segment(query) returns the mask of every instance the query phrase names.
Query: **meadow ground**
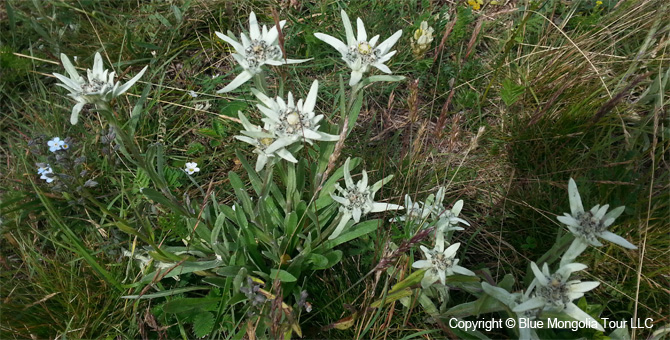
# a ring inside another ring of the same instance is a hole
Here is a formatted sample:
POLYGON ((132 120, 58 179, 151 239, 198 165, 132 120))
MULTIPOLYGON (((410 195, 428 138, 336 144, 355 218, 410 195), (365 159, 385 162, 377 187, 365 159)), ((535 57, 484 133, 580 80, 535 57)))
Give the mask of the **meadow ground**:
POLYGON ((47 338, 263 338, 302 333, 303 338, 374 339, 516 338, 515 329, 466 332, 448 325, 452 316, 468 320, 507 317, 511 311, 487 301, 470 280, 449 281, 450 293, 436 288, 424 295, 417 280, 403 289, 390 289, 416 272, 411 263, 424 258, 417 241, 402 249, 417 231, 411 224, 386 222, 395 215, 387 210, 353 230, 362 232, 336 244, 323 242, 295 273, 294 266, 314 237, 324 241, 319 232, 306 229, 323 215, 335 222, 335 206, 311 213, 295 190, 316 191, 318 176, 333 149, 319 143, 302 148, 297 166, 280 165, 264 179, 253 174, 254 148, 234 138, 242 130, 238 110, 257 123, 261 116, 248 83, 230 93, 216 94, 242 71, 231 56, 232 47, 213 33, 248 31, 249 14, 254 10, 260 23, 274 26, 275 19, 288 20, 281 41, 287 57, 312 61, 267 69, 268 79, 252 84, 305 99, 314 79, 320 80, 316 112, 325 116, 322 130, 337 134, 347 116, 354 125, 332 165, 339 168, 347 157, 359 157, 373 183, 391 174, 395 177, 376 194, 376 200, 403 205, 405 193, 420 202, 443 185, 446 207, 461 199, 466 202, 460 216, 470 224, 452 237, 460 243, 459 264, 477 273, 478 279, 502 285, 507 274, 510 292, 527 288, 530 261, 537 261, 569 231, 555 217, 569 211, 568 179, 575 178, 586 210, 597 203, 626 208, 609 230, 638 246, 634 251, 603 240, 604 246, 588 248, 578 260, 589 267, 577 277, 601 284, 574 303, 594 317, 630 321, 622 331, 607 326, 604 333, 589 329, 540 331, 541 338, 627 338, 648 338, 670 322, 670 232, 669 124, 667 103, 670 86, 670 3, 664 0, 482 0, 267 1, 143 0, 103 1, 9 0, 0 5, 0 235, 0 339, 47 338), (353 19, 360 16, 370 36, 379 33, 382 41, 399 29, 404 31, 387 66, 404 80, 372 83, 345 105, 350 72, 337 51, 313 35, 318 31, 343 39, 342 8, 353 19), (93 105, 85 106, 76 125, 69 124, 73 101, 51 73, 65 73, 59 54, 67 54, 80 71, 92 66, 95 52, 126 82, 148 64, 147 71, 133 87, 112 102, 118 127, 93 105), (247 224, 246 215, 283 226, 253 234, 233 234, 221 249, 213 238, 247 224), (434 29, 434 38, 417 51, 412 38, 424 20, 434 29), (39 177, 36 163, 47 162, 60 174, 52 184, 39 177), (68 151, 49 153, 46 142, 57 136, 68 141, 68 151), (247 193, 279 203, 254 209, 247 193), (151 272, 152 265, 180 263, 173 272, 151 272), (200 171, 188 177, 183 170, 186 162, 197 162, 200 171), (246 274, 266 280, 264 296, 246 274), (287 185, 285 201, 277 186, 259 187, 273 181, 287 185), (649 328, 631 328, 630 320, 648 320, 649 328), (226 266, 207 265, 223 256, 226 266))

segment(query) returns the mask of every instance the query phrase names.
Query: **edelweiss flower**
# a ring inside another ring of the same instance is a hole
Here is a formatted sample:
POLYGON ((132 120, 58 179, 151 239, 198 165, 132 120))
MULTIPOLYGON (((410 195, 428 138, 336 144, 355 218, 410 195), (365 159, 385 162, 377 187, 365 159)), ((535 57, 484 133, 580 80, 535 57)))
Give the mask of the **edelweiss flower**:
POLYGON ((66 149, 68 148, 64 141, 62 139, 61 141, 59 137, 54 137, 54 138, 48 141, 47 144, 49 147, 49 151, 51 152, 55 152, 59 150, 66 149))
POLYGON ((189 175, 191 175, 195 173, 200 171, 201 170, 197 167, 197 163, 195 162, 187 162, 186 164, 185 162, 185 167, 184 171, 189 175))
POLYGON ((410 195, 405 195, 405 204, 406 214, 402 216, 396 217, 389 220, 390 222, 405 221, 410 221, 413 223, 419 224, 427 218, 431 213, 431 209, 427 207, 424 203, 420 202, 412 202, 410 195))
POLYGON ((363 23, 361 19, 357 17, 357 37, 354 36, 352 26, 348 16, 343 9, 341 15, 345 30, 347 40, 346 44, 338 39, 326 34, 320 33, 315 33, 316 37, 330 45, 336 49, 341 53, 343 59, 352 71, 349 85, 354 86, 360 81, 364 73, 368 71, 369 66, 373 66, 383 72, 388 74, 392 73, 390 69, 384 63, 390 59, 397 51, 389 51, 398 40, 402 34, 402 30, 399 30, 390 37, 377 46, 376 45, 380 35, 377 35, 368 40, 366 31, 363 23))
POLYGON ((256 148, 253 152, 258 154, 258 156, 255 168, 256 171, 261 171, 271 157, 272 159, 276 155, 290 162, 297 163, 297 159, 287 150, 284 147, 288 145, 274 146, 276 149, 271 152, 267 151, 270 146, 274 144, 277 139, 277 137, 266 128, 262 128, 258 126, 251 124, 245 116, 240 112, 238 112, 238 116, 244 127, 246 129, 240 132, 246 136, 235 136, 236 139, 250 144, 256 147, 256 148))
POLYGON ((109 72, 109 70, 103 70, 103 62, 100 53, 95 53, 93 69, 87 69, 87 80, 80 76, 66 55, 61 53, 61 60, 66 70, 70 77, 69 78, 57 73, 52 74, 63 83, 57 85, 65 88, 71 92, 68 95, 76 100, 77 104, 73 107, 70 121, 73 125, 77 123, 79 113, 85 104, 92 103, 96 105, 106 103, 124 93, 139 80, 149 66, 145 66, 135 77, 123 85, 119 82, 114 83, 115 72, 109 72))
POLYGON ((548 265, 545 263, 541 271, 534 262, 531 262, 531 268, 535 275, 535 279, 528 290, 535 289, 533 297, 513 308, 514 312, 518 313, 535 309, 540 309, 544 311, 559 312, 564 312, 576 320, 585 322, 586 326, 602 331, 605 331, 600 324, 588 314, 575 305, 572 301, 582 297, 584 293, 597 287, 600 282, 594 281, 582 282, 578 280, 567 281, 573 272, 582 270, 587 268, 586 265, 578 263, 571 263, 563 265, 553 275, 549 271, 548 265))
MULTIPOLYGON (((249 18, 249 38, 241 32, 241 43, 231 37, 232 33, 227 36, 220 32, 214 32, 218 37, 233 46, 236 52, 232 54, 233 57, 244 70, 229 84, 222 89, 217 91, 217 93, 229 92, 235 89, 262 71, 262 66, 267 64, 276 66, 286 64, 302 63, 311 59, 304 59, 300 60, 292 59, 284 59, 281 48, 278 44, 278 31, 275 25, 269 31, 264 24, 260 29, 255 13, 251 12, 249 18)), ((279 24, 281 29, 285 26, 286 21, 282 20, 279 24)))
POLYGON ((420 260, 413 263, 411 267, 423 269, 427 269, 421 282, 422 288, 427 288, 439 279, 441 284, 446 284, 446 277, 456 274, 475 276, 475 273, 465 268, 458 265, 459 259, 455 259, 456 253, 461 243, 455 243, 444 250, 443 243, 438 242, 433 250, 430 250, 424 246, 420 246, 427 260, 420 260))
POLYGON ((357 224, 360 220, 361 216, 367 215, 369 213, 380 212, 390 210, 400 210, 404 207, 394 204, 374 202, 374 196, 379 189, 394 177, 391 175, 377 182, 371 187, 368 186, 368 178, 365 170, 362 171, 362 179, 355 185, 350 174, 350 158, 347 158, 344 165, 344 176, 346 188, 342 188, 338 183, 335 187, 342 197, 330 194, 335 201, 342 205, 339 209, 342 215, 340 222, 328 239, 333 239, 340 235, 349 220, 353 218, 357 224))
POLYGON ((257 90, 253 89, 251 90, 262 103, 256 105, 259 109, 267 118, 262 119, 267 129, 274 133, 278 138, 267 148, 266 152, 271 153, 278 149, 301 140, 310 144, 314 141, 338 141, 340 136, 327 134, 319 131, 319 122, 323 119, 323 115, 315 115, 314 110, 317 96, 318 86, 318 81, 314 80, 305 102, 301 99, 296 103, 291 92, 288 93, 288 99, 286 103, 279 97, 274 100, 257 90))
POLYGON ((39 178, 44 180, 48 183, 50 183, 54 181, 53 173, 52 169, 48 164, 41 166, 38 167, 38 174, 42 176, 39 178))
POLYGON ((557 219, 568 226, 569 230, 575 235, 575 239, 563 257, 561 264, 571 262, 585 250, 588 245, 599 246, 604 245, 596 238, 599 237, 629 249, 637 249, 637 247, 622 237, 607 230, 607 229, 623 211, 625 207, 623 206, 614 209, 607 213, 609 205, 596 205, 589 211, 585 211, 575 182, 571 177, 568 187, 571 214, 564 213, 564 216, 558 216, 557 219))

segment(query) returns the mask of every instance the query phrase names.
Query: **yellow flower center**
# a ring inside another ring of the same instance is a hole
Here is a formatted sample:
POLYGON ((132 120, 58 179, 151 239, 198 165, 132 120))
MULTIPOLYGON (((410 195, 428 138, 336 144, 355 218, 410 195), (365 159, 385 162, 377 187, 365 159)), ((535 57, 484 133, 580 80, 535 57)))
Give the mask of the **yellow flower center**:
POLYGON ((360 54, 367 55, 371 53, 372 49, 368 42, 360 42, 358 45, 358 50, 360 54))
POLYGON ((291 125, 297 125, 301 122, 299 114, 296 112, 292 112, 286 116, 286 121, 291 125))
POLYGON ((261 140, 260 138, 260 143, 264 146, 266 147, 272 144, 274 140, 273 138, 262 138, 261 140))

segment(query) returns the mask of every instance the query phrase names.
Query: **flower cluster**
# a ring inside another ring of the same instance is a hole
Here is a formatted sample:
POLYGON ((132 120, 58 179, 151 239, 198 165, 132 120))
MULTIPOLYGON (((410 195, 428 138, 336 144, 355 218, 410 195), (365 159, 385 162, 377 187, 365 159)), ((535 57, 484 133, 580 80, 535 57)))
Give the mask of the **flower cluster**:
POLYGON ((42 175, 39 178, 44 180, 48 183, 50 183, 54 181, 54 174, 52 169, 49 164, 45 164, 41 163, 42 164, 38 164, 38 169, 37 171, 38 175, 42 175))
POLYGON ((348 223, 352 218, 357 224, 361 217, 370 213, 381 212, 389 210, 400 210, 404 207, 394 204, 374 202, 374 197, 376 193, 382 186, 394 177, 391 175, 377 182, 370 187, 368 183, 367 171, 363 170, 361 179, 358 183, 354 183, 350 173, 350 158, 347 158, 343 167, 345 183, 345 189, 338 184, 335 185, 337 192, 342 196, 338 196, 331 193, 332 198, 341 205, 339 209, 342 214, 340 221, 333 233, 328 238, 333 239, 340 235, 348 223))
POLYGON ((603 245, 597 238, 601 238, 617 244, 628 249, 637 249, 637 247, 622 237, 607 230, 621 214, 624 210, 624 205, 607 212, 609 205, 597 205, 588 211, 585 211, 575 181, 571 178, 568 184, 568 190, 571 214, 564 213, 564 216, 558 216, 557 219, 561 222, 565 224, 575 237, 575 239, 570 246, 563 257, 561 263, 570 263, 575 259, 590 245, 599 247, 603 245))
POLYGON ((446 285, 446 277, 456 274, 475 276, 475 273, 465 268, 458 265, 459 259, 455 259, 456 253, 460 246, 460 243, 454 243, 444 250, 444 243, 436 242, 435 248, 431 250, 423 246, 419 246, 427 259, 416 261, 412 264, 412 267, 427 270, 421 282, 423 288, 427 288, 435 282, 439 280, 441 284, 446 285))
POLYGON ((73 125, 77 123, 79 114, 85 104, 105 105, 114 98, 124 93, 142 77, 148 66, 146 66, 134 77, 122 86, 120 82, 114 82, 115 72, 109 72, 109 70, 103 69, 103 62, 100 53, 95 53, 93 69, 87 69, 87 79, 80 76, 69 59, 65 54, 61 54, 61 60, 69 76, 69 78, 56 72, 52 74, 63 83, 57 85, 65 88, 71 93, 67 94, 78 102, 72 109, 70 121, 73 125))
POLYGON ((239 115, 245 129, 241 133, 245 136, 236 136, 235 138, 253 145, 256 147, 255 153, 259 155, 256 165, 256 171, 260 171, 270 158, 276 155, 291 162, 297 162, 296 158, 285 148, 295 143, 300 142, 311 144, 315 141, 337 141, 339 136, 318 131, 323 116, 314 113, 318 89, 318 81, 314 80, 306 99, 295 101, 290 91, 286 102, 280 97, 272 99, 256 89, 251 90, 261 103, 256 105, 264 116, 262 120, 264 124, 263 128, 249 123, 248 119, 240 112, 239 115))
MULTIPOLYGON (((277 27, 275 26, 268 30, 267 26, 259 26, 255 13, 251 12, 249 16, 249 37, 241 32, 241 43, 231 36, 233 34, 225 35, 220 32, 214 32, 218 37, 228 43, 235 49, 236 53, 232 53, 232 56, 243 69, 243 72, 238 75, 233 81, 222 89, 218 90, 217 93, 222 93, 229 92, 239 87, 255 75, 261 73, 263 65, 272 65, 276 66, 286 64, 302 63, 310 59, 303 59, 299 60, 293 59, 284 59, 283 53, 278 41, 279 33, 277 27)), ((281 30, 287 21, 283 20, 278 23, 281 30)))
POLYGON ((411 40, 411 46, 413 54, 418 58, 423 57, 430 46, 433 39, 433 35, 434 29, 428 25, 428 21, 422 21, 419 28, 415 31, 413 36, 411 40))
POLYGON ((465 268, 458 265, 459 260, 455 258, 456 253, 460 246, 460 243, 451 244, 444 238, 448 233, 458 230, 465 230, 457 224, 462 223, 469 225, 469 223, 463 219, 458 217, 463 207, 463 200, 457 201, 451 209, 446 209, 443 205, 446 189, 441 186, 436 195, 431 194, 424 203, 418 202, 412 203, 408 196, 406 196, 406 203, 411 203, 412 213, 408 207, 408 214, 398 219, 404 221, 408 220, 414 223, 421 223, 429 218, 435 226, 435 247, 431 250, 423 246, 420 247, 427 259, 414 262, 412 266, 415 268, 427 269, 422 280, 422 287, 426 288, 431 285, 439 279, 440 283, 445 284, 446 276, 457 274, 473 276, 476 274, 465 268))
POLYGON ((587 325, 600 331, 604 331, 601 325, 587 313, 583 311, 572 302, 576 299, 580 298, 587 292, 597 287, 601 283, 594 281, 582 282, 578 280, 569 280, 572 273, 586 269, 586 265, 578 263, 570 263, 561 266, 555 273, 551 274, 545 262, 541 271, 534 262, 531 262, 531 268, 535 276, 535 278, 528 291, 531 292, 531 298, 516 306, 512 310, 516 313, 520 313, 534 310, 556 312, 563 312, 577 320, 585 321, 587 325))
POLYGON ((49 151, 51 152, 55 152, 61 150, 66 150, 70 147, 69 146, 66 142, 67 141, 62 140, 58 137, 54 137, 54 138, 48 141, 47 144, 49 147, 49 151))
POLYGON ((374 36, 368 40, 367 32, 361 19, 357 17, 357 36, 354 36, 353 29, 349 17, 343 9, 341 15, 344 26, 346 37, 346 43, 338 39, 327 34, 319 33, 313 34, 319 39, 334 47, 341 55, 348 67, 352 70, 349 85, 354 86, 362 79, 363 74, 367 72, 370 66, 374 66, 381 71, 388 74, 392 73, 390 69, 384 63, 390 59, 397 51, 389 51, 398 40, 402 34, 402 30, 399 30, 390 37, 378 45, 379 35, 374 36))

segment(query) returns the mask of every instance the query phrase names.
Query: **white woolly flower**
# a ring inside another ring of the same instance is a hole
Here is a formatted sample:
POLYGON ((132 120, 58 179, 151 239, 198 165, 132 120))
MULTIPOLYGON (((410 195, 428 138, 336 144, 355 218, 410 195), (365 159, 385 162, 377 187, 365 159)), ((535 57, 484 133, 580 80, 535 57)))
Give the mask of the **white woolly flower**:
POLYGON ((349 85, 354 86, 360 81, 364 73, 368 71, 369 66, 373 66, 385 73, 392 74, 391 70, 384 63, 390 59, 397 51, 388 52, 398 40, 402 34, 402 30, 399 30, 390 37, 378 45, 379 34, 368 40, 367 32, 361 19, 357 17, 357 36, 354 36, 353 29, 349 17, 343 9, 341 15, 344 26, 346 37, 346 43, 336 38, 326 34, 316 32, 314 36, 335 48, 342 55, 342 59, 347 63, 348 67, 352 70, 349 85))
POLYGON ((264 129, 259 126, 251 124, 247 118, 242 113, 238 111, 238 116, 245 129, 240 132, 245 136, 235 136, 236 139, 250 144, 256 147, 254 151, 258 156, 255 168, 256 171, 261 171, 268 161, 276 156, 278 156, 290 162, 297 163, 297 159, 287 150, 284 148, 290 144, 276 144, 277 136, 267 129, 267 125, 264 129), (272 144, 275 150, 269 152, 268 149, 272 144))
POLYGON ((73 107, 70 120, 71 124, 76 124, 78 120, 78 116, 84 105, 90 103, 98 105, 107 103, 114 98, 124 93, 137 82, 146 71, 148 66, 146 66, 134 77, 126 83, 122 85, 119 81, 114 82, 115 72, 109 72, 109 70, 103 69, 103 62, 100 54, 96 53, 94 59, 93 69, 87 69, 87 79, 80 76, 66 55, 61 53, 61 60, 69 76, 69 78, 57 73, 52 74, 63 83, 57 85, 65 88, 70 92, 68 95, 76 100, 77 104, 73 107))
POLYGON ((48 141, 47 144, 49 147, 49 151, 51 152, 55 152, 59 150, 66 149, 67 149, 65 142, 58 137, 54 137, 54 138, 48 141))
MULTIPOLYGON (((512 310, 517 306, 529 300, 530 298, 527 293, 519 292, 511 293, 502 288, 493 286, 486 282, 482 282, 481 285, 484 292, 498 300, 512 310)), ((533 309, 516 313, 515 312, 517 320, 516 325, 518 327, 520 340, 538 340, 540 339, 534 329, 530 327, 519 327, 520 324, 518 320, 523 319, 530 320, 534 320, 540 311, 539 309, 533 309)))
POLYGON ((390 222, 394 222, 403 221, 401 222, 409 221, 413 223, 418 224, 422 223, 431 213, 431 209, 421 202, 413 202, 409 195, 405 195, 405 215, 396 217, 389 220, 390 222))
POLYGON ((531 268, 536 277, 528 290, 535 289, 531 298, 511 309, 516 313, 537 309, 544 311, 555 312, 563 312, 578 321, 584 322, 586 326, 602 331, 604 331, 603 327, 594 319, 590 315, 583 311, 576 305, 572 301, 580 298, 587 292, 597 287, 601 283, 594 281, 582 282, 578 280, 569 280, 572 273, 586 269, 586 265, 578 263, 571 263, 563 265, 552 275, 549 271, 548 264, 544 264, 541 271, 534 262, 531 262, 531 268))
POLYGON ((444 250, 443 243, 437 243, 434 249, 430 250, 424 246, 419 246, 427 259, 416 261, 412 264, 412 268, 427 269, 421 282, 422 288, 427 288, 435 282, 439 280, 442 285, 446 284, 446 277, 456 274, 475 276, 475 273, 465 268, 458 265, 459 259, 454 258, 461 243, 455 243, 444 250))
POLYGON ((184 171, 189 175, 191 175, 195 173, 200 171, 200 168, 198 168, 198 164, 195 162, 187 162, 186 164, 185 162, 185 167, 184 171))
POLYGON ((427 21, 422 21, 419 28, 414 33, 414 35, 411 40, 411 45, 412 51, 415 56, 420 57, 424 55, 433 40, 433 35, 434 29, 428 25, 427 21))
POLYGON ((598 247, 603 245, 597 238, 601 238, 617 244, 625 248, 632 249, 637 249, 637 247, 622 237, 606 230, 624 210, 624 205, 607 212, 609 205, 596 205, 590 211, 585 211, 575 181, 571 178, 569 181, 568 189, 571 213, 564 213, 564 216, 558 216, 557 219, 566 225, 576 238, 566 252, 562 259, 561 264, 572 262, 578 256, 587 248, 589 244, 598 247))
POLYGON ((53 173, 52 169, 48 164, 41 166, 38 167, 38 174, 42 176, 39 178, 44 180, 48 183, 50 183, 54 181, 53 173))
POLYGON ((376 193, 382 186, 394 177, 391 175, 377 182, 370 187, 368 185, 368 178, 365 170, 362 171, 362 179, 355 184, 350 174, 350 158, 346 159, 343 169, 346 188, 342 188, 339 184, 334 185, 336 189, 341 196, 337 196, 331 193, 331 197, 337 202, 341 204, 339 209, 342 214, 340 222, 328 239, 333 239, 340 235, 349 220, 353 219, 357 224, 360 220, 361 216, 365 216, 369 213, 381 212, 389 210, 400 210, 404 207, 394 204, 374 202, 374 197, 376 193))
POLYGON ((278 137, 275 142, 267 148, 267 152, 271 153, 284 146, 292 144, 301 140, 310 144, 314 141, 338 141, 340 136, 328 134, 318 131, 320 126, 319 122, 323 119, 323 115, 315 115, 314 110, 318 89, 318 81, 315 80, 313 83, 305 101, 301 99, 295 102, 291 92, 288 93, 287 103, 279 96, 274 100, 257 90, 251 89, 255 96, 263 103, 256 105, 266 118, 262 119, 266 127, 278 137))
MULTIPOLYGON (((217 91, 217 93, 223 93, 232 91, 250 79, 256 74, 261 73, 263 65, 271 65, 276 66, 286 64, 302 63, 310 59, 295 60, 297 59, 284 59, 281 48, 278 43, 279 33, 275 25, 269 31, 266 25, 259 26, 255 13, 251 12, 249 16, 249 37, 241 32, 241 43, 232 37, 232 33, 225 35, 220 32, 214 32, 218 37, 228 43, 235 49, 236 53, 232 53, 232 56, 243 69, 243 72, 236 77, 233 81, 222 89, 217 91)), ((280 28, 284 27, 286 20, 279 21, 280 28)))

